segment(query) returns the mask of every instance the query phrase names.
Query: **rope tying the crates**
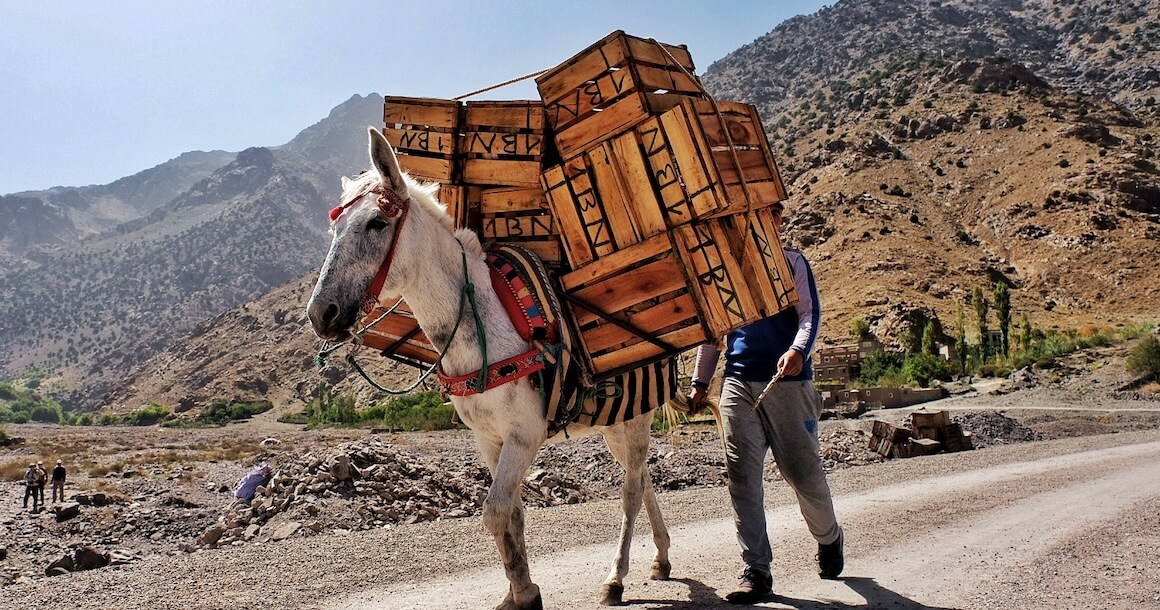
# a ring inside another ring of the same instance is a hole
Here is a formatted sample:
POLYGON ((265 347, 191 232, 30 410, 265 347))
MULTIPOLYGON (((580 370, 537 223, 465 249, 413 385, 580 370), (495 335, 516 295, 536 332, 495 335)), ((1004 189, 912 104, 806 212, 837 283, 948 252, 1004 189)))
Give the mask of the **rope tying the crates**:
POLYGON ((699 79, 685 68, 669 51, 663 44, 651 37, 647 40, 656 45, 671 63, 689 78, 697 87, 710 103, 719 122, 724 136, 728 145, 729 151, 742 183, 742 189, 746 202, 746 211, 751 212, 754 208, 747 181, 728 127, 720 111, 716 99, 704 88, 699 79))
POLYGON ((458 101, 486 92, 525 80, 536 77, 548 71, 548 69, 543 69, 538 71, 531 73, 496 84, 452 98, 453 101, 458 101))

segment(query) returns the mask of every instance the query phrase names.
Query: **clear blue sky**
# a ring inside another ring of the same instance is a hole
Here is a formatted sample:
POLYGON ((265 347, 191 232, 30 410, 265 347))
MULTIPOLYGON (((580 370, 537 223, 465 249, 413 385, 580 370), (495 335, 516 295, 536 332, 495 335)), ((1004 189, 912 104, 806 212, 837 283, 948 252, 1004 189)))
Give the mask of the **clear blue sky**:
MULTIPOLYGON (((285 0, 166 2, 135 0, 101 2, 77 1, 0 0, 0 194, 51 187, 103 184, 154 166, 189 150, 230 150, 283 144, 355 93, 451 97, 557 64, 614 30, 688 46, 700 73, 719 58, 765 34, 787 18, 815 12, 833 0, 640 0, 563 2, 507 0, 467 2, 399 0, 330 2, 285 0)), ((538 96, 530 80, 476 99, 533 99, 538 96)))

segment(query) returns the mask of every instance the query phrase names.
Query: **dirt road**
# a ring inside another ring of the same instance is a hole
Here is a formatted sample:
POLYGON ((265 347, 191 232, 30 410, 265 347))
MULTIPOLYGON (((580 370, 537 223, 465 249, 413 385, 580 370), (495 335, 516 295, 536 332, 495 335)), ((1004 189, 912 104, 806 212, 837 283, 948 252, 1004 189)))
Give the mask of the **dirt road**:
MULTIPOLYGON (((1160 608, 1160 430, 1145 431, 1034 442, 903 460, 837 471, 829 478, 847 535, 847 569, 841 581, 820 581, 813 571, 814 546, 784 482, 767 486, 771 536, 775 549, 775 590, 782 596, 762 606, 811 610, 823 608, 959 609, 988 608, 1160 608)), ((148 558, 133 564, 13 585, 0 591, 0 608, 91 609, 183 609, 314 608, 330 610, 492 608, 507 590, 494 545, 477 518, 465 518, 148 558)), ((725 608, 719 597, 733 586, 740 568, 724 488, 702 488, 659 495, 673 535, 673 581, 646 582, 651 543, 647 525, 640 526, 624 597, 632 607, 646 609, 725 608)), ((593 608, 612 555, 620 502, 614 500, 528 511, 527 519, 533 576, 542 588, 546 609, 593 608)))
MULTIPOLYGON (((836 507, 847 531, 847 570, 842 581, 821 581, 812 566, 813 551, 797 508, 780 492, 768 512, 771 538, 776 550, 775 589, 782 596, 761 606, 775 608, 1139 608, 1160 606, 1160 539, 1155 505, 1160 496, 1160 436, 1154 433, 1130 439, 1140 443, 1064 453, 1032 451, 1008 463, 989 464, 982 454, 952 455, 881 465, 881 480, 895 483, 860 489, 863 482, 835 476, 836 507)), ((642 583, 651 549, 643 541, 634 548, 637 565, 627 584, 626 598, 637 608, 724 608, 718 597, 731 586, 739 564, 730 520, 716 517, 673 526, 674 581, 642 583)), ((504 592, 502 571, 491 567, 424 582, 402 583, 335 602, 331 608, 474 608, 498 601, 504 592)), ((612 546, 608 542, 577 547, 535 559, 532 569, 545 595, 545 608, 590 608, 612 546)), ((705 502, 721 504, 723 490, 705 495, 705 502)), ((670 516, 684 509, 684 500, 667 505, 670 516)), ((1104 442, 1128 441, 1129 437, 1103 437, 1104 442)), ((487 553, 479 562, 495 562, 487 553)))

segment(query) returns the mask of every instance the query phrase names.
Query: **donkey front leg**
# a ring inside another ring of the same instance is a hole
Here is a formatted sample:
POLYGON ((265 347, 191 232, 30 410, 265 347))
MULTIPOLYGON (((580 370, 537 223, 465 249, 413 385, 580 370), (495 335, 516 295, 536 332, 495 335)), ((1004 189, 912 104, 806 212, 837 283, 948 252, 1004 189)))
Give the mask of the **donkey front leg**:
POLYGON ((542 610, 543 606, 539 588, 531 580, 524 534, 524 508, 520 494, 523 479, 537 452, 540 444, 516 437, 497 445, 480 442, 481 449, 493 476, 493 482, 483 506, 483 520, 485 526, 495 538, 509 583, 509 592, 497 610, 542 610))

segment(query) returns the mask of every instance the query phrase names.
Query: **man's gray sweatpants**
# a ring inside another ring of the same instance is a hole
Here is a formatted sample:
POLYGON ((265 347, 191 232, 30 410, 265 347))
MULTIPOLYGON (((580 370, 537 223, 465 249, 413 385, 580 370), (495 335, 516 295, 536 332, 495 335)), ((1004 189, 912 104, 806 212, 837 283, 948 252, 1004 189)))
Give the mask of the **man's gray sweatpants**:
POLYGON ((763 471, 765 455, 771 450, 780 472, 796 494, 801 512, 812 535, 820 544, 830 544, 837 540, 841 531, 836 519, 830 492, 819 454, 817 423, 820 398, 811 381, 778 381, 757 411, 751 408, 766 384, 762 382, 747 382, 726 377, 724 381, 720 406, 726 449, 728 483, 742 559, 747 565, 769 572, 773 557, 767 531, 764 502, 763 471))

